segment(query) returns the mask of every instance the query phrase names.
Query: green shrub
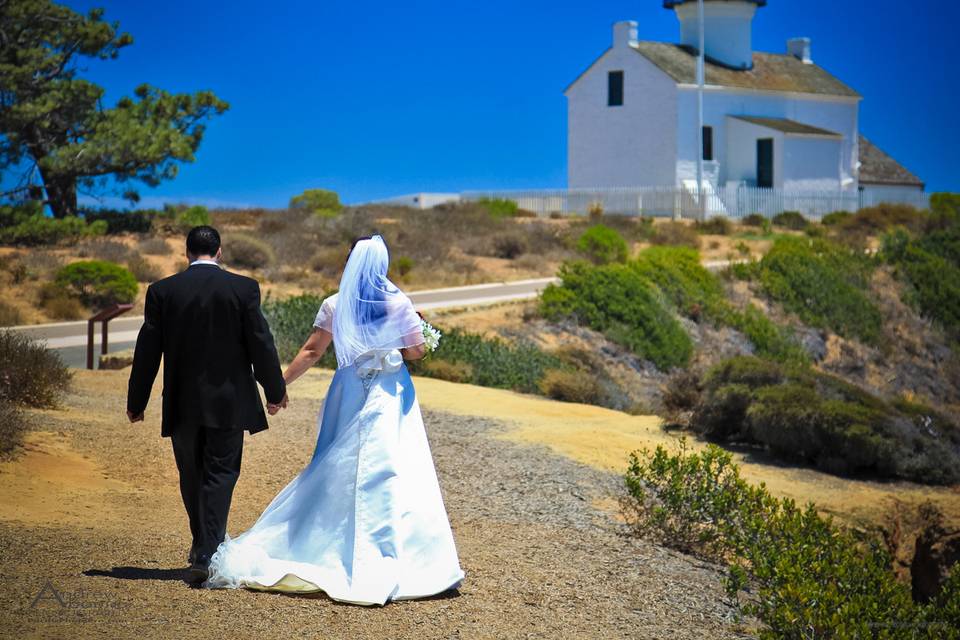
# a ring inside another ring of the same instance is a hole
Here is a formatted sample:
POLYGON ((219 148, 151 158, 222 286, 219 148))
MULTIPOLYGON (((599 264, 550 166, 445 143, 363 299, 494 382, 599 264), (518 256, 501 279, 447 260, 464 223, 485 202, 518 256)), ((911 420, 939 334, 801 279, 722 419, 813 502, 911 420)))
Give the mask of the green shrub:
POLYGON ((195 227, 210 224, 210 217, 207 208, 201 205, 195 205, 186 208, 178 213, 176 217, 176 221, 181 230, 185 232, 195 227))
POLYGON ((899 276, 910 285, 905 295, 906 301, 926 316, 940 323, 949 331, 955 334, 960 333, 960 269, 955 263, 924 249, 923 243, 907 239, 902 235, 892 234, 884 238, 883 256, 894 265, 899 276), (894 246, 899 240, 901 247, 894 246))
POLYGON ((499 258, 512 260, 527 252, 529 248, 526 238, 520 234, 512 233, 514 234, 502 234, 494 237, 493 242, 494 255, 499 258))
POLYGON ((697 320, 701 315, 717 324, 731 327, 745 334, 759 353, 780 360, 806 361, 807 356, 788 329, 779 327, 757 308, 752 305, 743 310, 735 309, 726 299, 720 280, 700 263, 699 254, 694 250, 683 247, 652 247, 644 250, 632 264, 646 279, 656 284, 679 312, 697 320))
POLYGON ((821 220, 821 224, 825 226, 833 226, 841 224, 850 219, 854 215, 850 212, 846 211, 837 211, 824 215, 821 220))
POLYGON ((751 252, 749 245, 742 241, 738 241, 735 247, 738 253, 742 256, 749 256, 751 252))
POLYGON ((617 231, 602 224, 597 224, 586 230, 577 241, 577 250, 595 264, 607 264, 615 262, 625 262, 630 254, 626 241, 617 231))
POLYGON ((771 219, 774 225, 794 230, 802 230, 807 228, 810 223, 802 214, 796 211, 785 211, 776 215, 771 219))
POLYGON ((477 200, 477 204, 484 208, 493 218, 503 218, 516 216, 518 212, 518 206, 516 202, 510 199, 498 198, 492 198, 484 197, 477 200))
POLYGON ((265 242, 255 237, 243 234, 236 234, 226 239, 223 244, 223 251, 225 262, 229 265, 247 269, 259 269, 271 265, 275 260, 275 255, 271 246, 265 242))
POLYGON ((107 223, 103 221, 88 223, 82 218, 76 217, 55 218, 43 216, 41 203, 30 202, 20 205, 0 205, 0 244, 7 244, 19 246, 34 246, 49 245, 65 242, 75 242, 82 237, 102 235, 107 231, 107 223))
POLYGON ((873 263, 860 252, 849 250, 827 241, 796 238, 779 238, 759 263, 759 278, 766 294, 783 305, 786 310, 797 314, 807 324, 832 330, 846 337, 856 337, 868 343, 876 343, 880 340, 882 319, 879 309, 865 294, 873 263))
POLYGON ((700 234, 719 235, 730 235, 733 229, 733 225, 727 217, 723 216, 714 216, 705 221, 695 223, 695 228, 700 234))
POLYGON ((103 208, 98 209, 81 209, 81 213, 84 219, 89 223, 97 221, 103 221, 107 224, 106 234, 115 234, 127 232, 132 233, 149 233, 152 229, 153 219, 155 212, 148 210, 132 210, 126 211, 103 208))
POLYGON ((740 219, 740 222, 742 225, 754 227, 763 227, 765 222, 767 222, 767 218, 761 214, 757 213, 753 213, 746 216, 740 219))
POLYGON ((540 389, 544 395, 553 399, 566 402, 580 403, 597 405, 601 403, 603 391, 595 375, 583 371, 556 369, 547 370, 540 384, 540 389))
POLYGON ((860 209, 852 216, 842 221, 839 225, 840 230, 848 232, 858 232, 862 234, 875 235, 901 225, 916 231, 922 229, 927 222, 929 217, 928 213, 905 204, 887 203, 882 203, 875 206, 860 209))
POLYGON ((308 211, 318 216, 328 218, 336 217, 342 211, 343 207, 337 193, 333 191, 321 189, 308 189, 298 196, 292 197, 288 206, 292 209, 296 209, 308 211))
POLYGON ((541 313, 550 320, 573 316, 581 323, 603 333, 610 339, 626 347, 638 355, 649 360, 662 370, 686 364, 692 353, 692 344, 688 335, 666 307, 659 290, 634 267, 616 264, 600 266, 592 266, 586 263, 572 263, 562 266, 559 275, 563 284, 548 286, 541 295, 541 313))
POLYGON ((651 244, 658 245, 688 246, 695 249, 699 248, 700 244, 700 240, 699 235, 694 227, 680 222, 671 221, 666 223, 655 225, 653 234, 650 238, 651 244))
POLYGON ((414 261, 410 258, 406 256, 400 256, 394 262, 394 270, 401 279, 411 272, 414 267, 414 261))
MULTIPOLYGON (((280 300, 276 300, 268 297, 262 302, 262 310, 271 330, 281 361, 288 362, 292 360, 311 333, 316 316, 324 298, 309 293, 280 300)), ((336 358, 331 347, 318 364, 331 368, 336 368, 336 358)))
POLYGON ((437 359, 432 356, 423 360, 420 367, 422 372, 425 376, 457 383, 469 383, 473 378, 473 369, 471 365, 465 362, 450 362, 446 360, 437 359))
POLYGON ((669 376, 663 386, 662 401, 665 408, 671 412, 686 411, 694 409, 699 402, 702 389, 700 375, 690 369, 681 369, 669 376))
POLYGON ((426 360, 407 364, 412 373, 428 376, 432 375, 428 362, 440 360, 455 364, 469 365, 470 379, 462 381, 482 386, 510 389, 527 393, 539 393, 541 380, 546 370, 560 367, 561 363, 552 355, 547 354, 531 343, 510 344, 498 338, 488 338, 456 329, 444 330, 439 347, 426 360))
POLYGON ((136 279, 131 272, 122 266, 113 263, 93 260, 73 263, 61 268, 56 274, 55 285, 68 292, 85 304, 92 307, 105 307, 119 303, 132 303, 139 290, 136 279))
POLYGON ((922 406, 887 402, 841 379, 800 366, 779 364, 750 356, 741 356, 724 361, 706 374, 703 384, 703 393, 692 420, 692 430, 712 440, 746 442, 763 446, 779 459, 809 463, 829 473, 874 475, 885 478, 901 478, 929 484, 948 484, 960 480, 960 429, 945 417, 922 406))
POLYGON ((800 508, 790 499, 773 497, 763 485, 753 486, 743 480, 731 454, 713 445, 698 453, 690 453, 683 442, 678 453, 670 454, 661 445, 652 453, 645 451, 631 454, 625 480, 628 496, 624 503, 628 518, 638 533, 671 547, 729 564, 724 586, 743 614, 756 617, 764 625, 758 636, 764 640, 788 638, 939 638, 956 640, 960 635, 960 570, 954 569, 936 601, 926 605, 914 604, 909 586, 897 580, 891 568, 891 559, 879 537, 837 527, 831 520, 820 517, 813 503, 800 508), (750 592, 747 598, 736 597, 742 589, 750 592))
POLYGON ((57 352, 47 349, 45 345, 31 340, 21 334, 5 330, 0 332, 0 362, 4 365, 0 377, 0 398, 22 406, 37 408, 51 408, 56 406, 61 396, 69 386, 71 374, 57 352))

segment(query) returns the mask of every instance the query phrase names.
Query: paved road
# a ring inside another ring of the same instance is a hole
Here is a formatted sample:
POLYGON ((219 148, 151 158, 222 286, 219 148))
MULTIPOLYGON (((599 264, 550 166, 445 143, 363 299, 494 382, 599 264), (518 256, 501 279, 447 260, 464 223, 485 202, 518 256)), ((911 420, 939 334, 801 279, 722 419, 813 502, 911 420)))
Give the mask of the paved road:
MULTIPOLYGON (((418 310, 427 311, 435 309, 479 305, 534 298, 548 284, 556 278, 541 279, 496 283, 411 292, 409 295, 418 310)), ((38 340, 44 340, 49 347, 57 350, 68 365, 79 367, 86 366, 87 321, 12 327, 13 330, 38 340)), ((109 323, 108 347, 111 352, 129 348, 133 346, 143 320, 142 316, 119 317, 109 323)), ((100 352, 100 327, 98 323, 95 330, 96 354, 100 352)))
MULTIPOLYGON (((533 298, 550 283, 558 281, 555 277, 495 283, 410 292, 409 295, 418 310, 425 311, 437 309, 491 304, 533 298)), ((87 321, 80 321, 15 327, 11 329, 35 339, 46 341, 48 346, 58 351, 69 366, 84 367, 86 362, 87 321)), ((109 348, 111 352, 129 348, 133 346, 143 320, 142 316, 117 318, 109 323, 109 348)), ((730 265, 728 260, 704 262, 704 266, 711 270, 717 270, 730 265)), ((100 352, 100 328, 98 324, 94 337, 96 353, 100 352)))

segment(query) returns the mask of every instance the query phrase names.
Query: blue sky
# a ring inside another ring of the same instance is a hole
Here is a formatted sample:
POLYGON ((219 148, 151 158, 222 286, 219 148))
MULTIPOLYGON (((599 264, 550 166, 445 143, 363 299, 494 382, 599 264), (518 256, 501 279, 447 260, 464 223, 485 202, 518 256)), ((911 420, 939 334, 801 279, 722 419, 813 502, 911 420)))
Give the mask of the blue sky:
MULTIPOLYGON (((143 187, 144 204, 185 201, 211 204, 283 206, 291 196, 311 187, 334 188, 347 203, 417 191, 461 191, 466 189, 564 187, 566 180, 566 104, 561 90, 609 45, 613 21, 636 19, 641 39, 677 41, 679 30, 675 16, 659 0, 563 2, 489 0, 478 2, 412 0, 402 3, 328 1, 222 2, 119 0, 66 2, 78 11, 101 5, 135 40, 116 61, 88 64, 89 76, 107 87, 109 103, 144 81, 171 91, 210 89, 232 104, 229 112, 211 123, 195 164, 182 166, 180 177, 155 189, 143 187)), ((861 131, 926 181, 930 190, 959 190, 960 126, 957 121, 960 80, 952 44, 960 16, 960 6, 951 0, 908 3, 901 0, 770 0, 754 20, 754 49, 781 53, 789 36, 811 36, 814 61, 862 93, 861 131)))

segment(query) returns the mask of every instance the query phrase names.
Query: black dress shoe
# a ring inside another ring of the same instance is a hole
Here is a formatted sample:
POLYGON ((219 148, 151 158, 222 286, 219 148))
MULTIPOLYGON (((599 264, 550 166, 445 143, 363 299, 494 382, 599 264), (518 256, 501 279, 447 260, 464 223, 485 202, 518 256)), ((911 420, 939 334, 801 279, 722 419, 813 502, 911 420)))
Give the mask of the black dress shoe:
POLYGON ((189 569, 190 581, 194 583, 198 583, 207 580, 209 573, 209 566, 211 558, 210 554, 198 554, 195 560, 191 565, 189 569))

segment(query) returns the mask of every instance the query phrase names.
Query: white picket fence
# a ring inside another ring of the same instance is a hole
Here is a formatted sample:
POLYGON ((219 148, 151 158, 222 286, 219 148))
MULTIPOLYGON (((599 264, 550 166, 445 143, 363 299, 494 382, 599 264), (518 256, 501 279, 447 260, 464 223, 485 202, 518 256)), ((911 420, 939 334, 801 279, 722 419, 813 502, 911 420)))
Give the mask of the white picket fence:
POLYGON ((824 191, 788 191, 782 189, 732 186, 716 191, 705 184, 701 200, 694 184, 684 187, 615 188, 582 190, 475 191, 462 193, 462 200, 473 201, 484 198, 502 198, 515 201, 519 208, 544 216, 556 213, 565 215, 586 213, 593 208, 600 207, 606 214, 635 215, 700 219, 715 216, 739 218, 756 213, 771 217, 785 211, 797 211, 810 218, 816 219, 835 211, 855 211, 866 206, 893 201, 923 208, 928 206, 929 195, 921 192, 878 195, 867 191, 858 192, 824 191))

